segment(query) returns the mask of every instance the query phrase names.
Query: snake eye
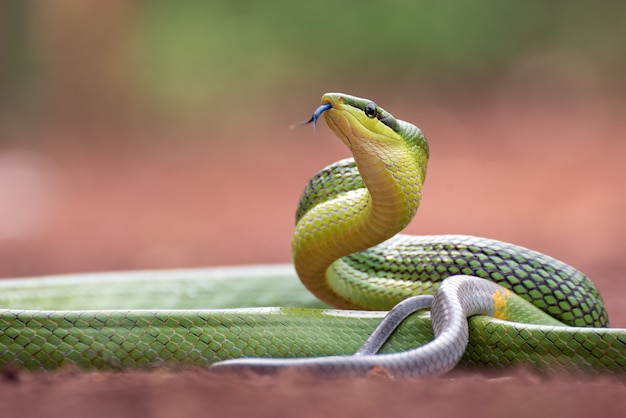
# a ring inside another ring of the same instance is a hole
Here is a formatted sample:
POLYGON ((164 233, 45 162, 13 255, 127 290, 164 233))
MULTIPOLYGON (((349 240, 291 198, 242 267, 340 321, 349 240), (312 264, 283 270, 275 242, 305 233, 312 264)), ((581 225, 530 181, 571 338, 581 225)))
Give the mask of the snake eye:
POLYGON ((368 102, 364 108, 364 112, 367 117, 372 118, 376 117, 378 110, 376 104, 373 102, 368 102))

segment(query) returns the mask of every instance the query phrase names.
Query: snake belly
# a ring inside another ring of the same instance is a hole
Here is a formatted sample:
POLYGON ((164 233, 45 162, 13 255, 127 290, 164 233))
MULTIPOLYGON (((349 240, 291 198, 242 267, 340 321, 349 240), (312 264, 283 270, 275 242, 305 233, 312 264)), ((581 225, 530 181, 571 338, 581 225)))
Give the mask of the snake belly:
MULTIPOLYGON (((295 272, 307 289, 321 300, 342 310, 297 306, 318 306, 310 295, 294 284, 297 278, 290 267, 267 266, 250 269, 210 269, 150 272, 126 272, 0 281, 0 345, 0 368, 8 367, 47 370, 72 365, 85 369, 107 369, 206 366, 222 360, 245 357, 287 358, 347 355, 354 353, 382 319, 383 312, 410 295, 435 292, 444 278, 461 274, 486 278, 506 287, 566 325, 542 324, 541 320, 527 320, 513 306, 501 306, 501 319, 478 315, 469 319, 469 343, 460 364, 473 367, 505 367, 522 364, 534 367, 589 372, 626 372, 626 329, 607 329, 608 317, 596 287, 582 273, 543 254, 494 240, 457 235, 412 237, 398 234, 417 212, 428 159, 428 145, 419 128, 395 118, 369 100, 332 92, 322 97, 323 111, 315 112, 313 123, 323 113, 329 125, 355 156, 331 165, 319 172, 308 184, 298 207, 293 246, 295 272)), ((380 353, 399 353, 429 342, 433 337, 429 313, 418 313, 406 319, 383 346, 380 353)))

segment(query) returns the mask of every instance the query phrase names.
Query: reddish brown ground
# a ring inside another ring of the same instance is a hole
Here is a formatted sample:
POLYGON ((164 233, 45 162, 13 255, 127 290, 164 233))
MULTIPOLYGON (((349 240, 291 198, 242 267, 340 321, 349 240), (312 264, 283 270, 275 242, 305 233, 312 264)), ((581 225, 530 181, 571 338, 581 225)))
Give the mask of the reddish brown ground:
MULTIPOLYGON (((253 128, 246 125, 217 141, 204 141, 217 133, 193 134, 185 145, 157 138, 161 145, 124 146, 124 137, 111 137, 111 146, 89 147, 93 134, 49 135, 46 147, 28 145, 31 134, 16 134, 12 145, 0 149, 0 189, 3 195, 0 207, 0 277, 81 271, 281 262, 288 261, 294 206, 305 182, 315 170, 347 153, 323 126, 314 137, 311 130, 289 131, 282 128, 290 121, 256 127, 254 142, 241 142, 241 135, 253 128)), ((392 104, 385 106, 394 113, 414 119, 418 114, 431 143, 431 161, 422 209, 410 233, 465 233, 487 236, 523 244, 570 262, 594 278, 607 303, 613 326, 626 327, 624 236, 626 232, 626 192, 623 160, 626 155, 623 124, 624 103, 607 101, 566 102, 558 106, 513 107, 496 99, 472 106, 392 104)), ((204 371, 173 371, 106 373, 59 372, 55 373, 7 373, 0 380, 1 416, 134 416, 181 417, 201 414, 212 416, 392 416, 399 413, 422 416, 531 416, 540 411, 546 416, 616 416, 626 410, 626 391, 623 378, 580 379, 568 376, 546 378, 519 371, 500 376, 466 375, 422 381, 394 381, 383 377, 325 382, 287 374, 272 378, 215 377, 204 371)), ((310 111, 303 105, 298 114, 310 111)))

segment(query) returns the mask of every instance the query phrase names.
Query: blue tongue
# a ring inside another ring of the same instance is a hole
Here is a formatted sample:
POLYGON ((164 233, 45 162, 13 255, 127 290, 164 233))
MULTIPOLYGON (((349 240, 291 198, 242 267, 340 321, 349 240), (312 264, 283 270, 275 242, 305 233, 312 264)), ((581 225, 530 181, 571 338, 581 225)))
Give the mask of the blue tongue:
POLYGON ((312 123, 315 128, 317 121, 324 111, 331 109, 332 105, 328 103, 324 104, 317 108, 309 120, 301 122, 291 125, 291 128, 312 123))

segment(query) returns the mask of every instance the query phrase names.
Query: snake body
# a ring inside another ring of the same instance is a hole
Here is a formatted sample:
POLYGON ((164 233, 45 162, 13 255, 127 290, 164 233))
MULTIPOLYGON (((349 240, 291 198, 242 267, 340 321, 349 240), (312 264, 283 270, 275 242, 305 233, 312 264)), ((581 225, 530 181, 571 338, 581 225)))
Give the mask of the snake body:
MULTIPOLYGON (((209 270, 195 272, 191 281, 188 272, 134 273, 125 272, 89 279, 71 288, 60 286, 66 277, 0 282, 0 302, 11 308, 0 310, 0 366, 51 369, 70 363, 85 368, 153 367, 167 365, 208 365, 220 360, 243 357, 316 357, 308 360, 282 361, 239 360, 217 364, 224 369, 250 367, 276 369, 302 365, 332 375, 340 366, 345 374, 363 374, 377 365, 398 376, 417 376, 448 371, 450 360, 443 366, 439 357, 449 357, 434 338, 429 313, 413 314, 395 330, 381 348, 381 353, 411 352, 400 354, 361 354, 345 367, 345 355, 354 353, 381 320, 383 313, 364 310, 388 310, 411 295, 436 292, 435 299, 447 299, 447 291, 439 292, 438 287, 447 278, 470 314, 492 314, 497 318, 480 315, 469 319, 468 346, 456 351, 465 365, 501 367, 523 363, 536 367, 587 371, 626 372, 626 330, 605 328, 609 321, 598 291, 590 280, 569 265, 528 249, 485 238, 446 235, 418 237, 397 235, 410 221, 418 209, 428 156, 428 145, 419 128, 399 120, 369 100, 331 92, 322 96, 322 105, 310 120, 315 123, 322 113, 331 129, 340 137, 355 157, 325 167, 309 182, 298 206, 293 248, 295 270, 308 291, 330 305, 352 311, 300 308, 197 309, 238 293, 240 306, 263 305, 269 282, 274 282, 278 293, 294 275, 289 272, 260 269, 260 275, 209 270), (483 278, 475 291, 483 296, 472 296, 465 285, 453 286, 459 275, 483 278), (242 287, 235 292, 220 274, 237 279, 242 287), (107 291, 113 291, 115 302, 98 304, 107 291), (81 291, 90 288, 99 296, 81 300, 81 291), (211 287, 209 301, 197 299, 205 286, 211 287), (66 303, 66 311, 48 296, 55 294, 66 303), (174 301, 179 309, 167 308, 174 301)), ((268 301, 283 306, 310 302, 299 290, 268 301)), ((436 334, 448 332, 438 325, 452 308, 433 306, 432 319, 436 334)))

